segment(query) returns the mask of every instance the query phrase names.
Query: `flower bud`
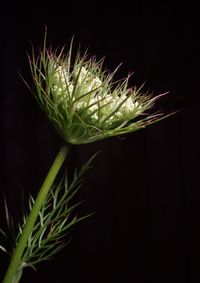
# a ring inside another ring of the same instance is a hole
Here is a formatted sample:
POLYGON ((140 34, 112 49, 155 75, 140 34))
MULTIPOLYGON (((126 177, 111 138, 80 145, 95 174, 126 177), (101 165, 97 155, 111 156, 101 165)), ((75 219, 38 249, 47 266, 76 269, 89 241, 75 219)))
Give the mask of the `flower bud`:
POLYGON ((38 101, 60 135, 66 142, 74 144, 81 144, 93 142, 99 140, 113 136, 124 134, 138 130, 160 119, 160 114, 151 115, 146 113, 153 107, 155 101, 162 95, 153 98, 150 96, 141 92, 141 88, 137 89, 132 89, 128 88, 128 78, 120 83, 117 84, 113 82, 114 73, 108 74, 102 70, 102 61, 98 62, 93 59, 87 59, 78 55, 74 63, 72 63, 71 56, 71 49, 65 56, 63 53, 57 54, 44 49, 36 60, 34 55, 30 63, 35 86, 33 91, 36 96, 38 101))

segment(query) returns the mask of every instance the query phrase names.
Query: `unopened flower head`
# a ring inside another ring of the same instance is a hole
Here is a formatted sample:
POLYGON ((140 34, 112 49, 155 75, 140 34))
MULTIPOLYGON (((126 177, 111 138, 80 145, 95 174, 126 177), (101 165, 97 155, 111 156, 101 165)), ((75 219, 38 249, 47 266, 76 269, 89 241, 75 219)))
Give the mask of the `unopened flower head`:
POLYGON ((88 143, 114 136, 120 135, 138 130, 160 119, 160 114, 148 114, 147 111, 153 107, 154 103, 161 95, 154 97, 142 93, 142 88, 128 88, 128 82, 129 78, 117 83, 113 82, 113 77, 116 71, 109 73, 102 69, 103 60, 97 62, 95 58, 89 58, 85 55, 82 57, 78 53, 73 63, 71 57, 72 47, 66 55, 63 51, 58 54, 45 48, 36 59, 34 53, 30 61, 31 69, 34 81, 34 87, 32 90, 43 109, 63 139, 67 142, 73 144, 81 144, 88 143))

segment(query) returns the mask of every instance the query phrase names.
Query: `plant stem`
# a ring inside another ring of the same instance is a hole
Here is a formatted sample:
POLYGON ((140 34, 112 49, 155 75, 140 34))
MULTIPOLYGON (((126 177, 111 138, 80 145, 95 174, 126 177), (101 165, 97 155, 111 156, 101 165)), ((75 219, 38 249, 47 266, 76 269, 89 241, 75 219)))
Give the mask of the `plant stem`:
POLYGON ((12 281, 12 283, 19 283, 22 276, 22 270, 21 270, 17 271, 17 272, 14 277, 12 281))
POLYGON ((31 233, 40 210, 43 203, 55 179, 62 165, 68 154, 70 149, 70 145, 66 144, 62 146, 55 159, 42 185, 34 204, 32 209, 28 217, 26 224, 20 237, 19 241, 11 259, 10 264, 8 268, 2 283, 12 283, 14 277, 18 271, 19 268, 21 264, 21 259, 23 255, 24 250, 27 244, 27 241, 31 233))

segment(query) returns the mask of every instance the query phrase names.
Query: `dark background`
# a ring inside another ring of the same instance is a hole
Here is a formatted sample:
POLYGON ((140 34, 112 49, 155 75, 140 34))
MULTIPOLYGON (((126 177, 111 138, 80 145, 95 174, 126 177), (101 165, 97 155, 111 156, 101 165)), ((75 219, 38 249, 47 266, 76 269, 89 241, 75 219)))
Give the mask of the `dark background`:
MULTIPOLYGON (((80 164, 98 150, 103 151, 96 160, 93 168, 89 171, 79 196, 87 201, 80 208, 82 213, 97 211, 96 215, 72 229, 73 241, 50 262, 40 264, 36 273, 30 268, 25 271, 22 282, 68 282, 72 283, 143 282, 175 282, 188 283, 200 282, 200 242, 199 141, 199 75, 200 43, 198 15, 198 9, 191 1, 180 5, 165 1, 160 2, 135 0, 130 3, 93 2, 63 1, 27 1, 23 4, 18 1, 1 1, 1 38, 0 125, 0 174, 1 186, 0 219, 1 227, 5 225, 2 196, 6 194, 11 213, 17 218, 20 216, 21 192, 36 194, 41 183, 62 142, 20 79, 17 71, 30 78, 26 53, 30 51, 30 41, 37 47, 42 46, 45 24, 48 29, 48 41, 55 47, 69 44, 71 37, 75 35, 75 45, 81 44, 83 52, 89 45, 89 53, 100 58, 106 55, 106 66, 112 71, 121 61, 120 78, 125 77, 130 70, 135 72, 130 84, 139 85, 146 80, 146 88, 151 88, 156 94, 167 91, 171 92, 160 105, 168 111, 182 109, 181 112, 144 130, 128 135, 124 138, 114 138, 88 145, 80 146, 73 151, 67 165, 80 164)), ((0 272, 2 277, 8 263, 7 256, 0 254, 0 272)))

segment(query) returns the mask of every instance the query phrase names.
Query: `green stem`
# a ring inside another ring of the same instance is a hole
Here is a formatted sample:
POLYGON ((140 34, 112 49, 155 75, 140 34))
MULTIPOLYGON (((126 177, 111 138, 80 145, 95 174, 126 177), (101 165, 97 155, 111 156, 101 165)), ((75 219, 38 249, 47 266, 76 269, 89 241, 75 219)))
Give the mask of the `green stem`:
POLYGON ((22 270, 21 270, 17 271, 17 272, 14 277, 12 281, 12 283, 19 283, 22 276, 22 270))
POLYGON ((68 154, 70 149, 69 145, 66 145, 62 146, 55 159, 42 185, 28 218, 26 224, 20 237, 19 241, 11 259, 11 261, 4 278, 2 282, 3 283, 12 283, 14 277, 18 271, 21 264, 21 259, 29 237, 34 226, 34 224, 37 218, 42 205, 54 181, 57 174, 68 154))

